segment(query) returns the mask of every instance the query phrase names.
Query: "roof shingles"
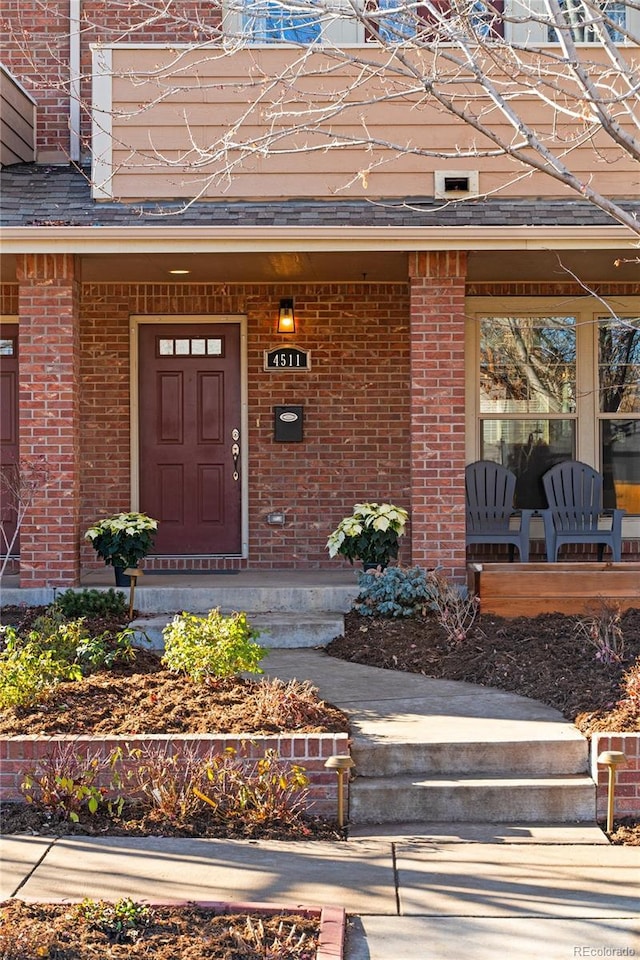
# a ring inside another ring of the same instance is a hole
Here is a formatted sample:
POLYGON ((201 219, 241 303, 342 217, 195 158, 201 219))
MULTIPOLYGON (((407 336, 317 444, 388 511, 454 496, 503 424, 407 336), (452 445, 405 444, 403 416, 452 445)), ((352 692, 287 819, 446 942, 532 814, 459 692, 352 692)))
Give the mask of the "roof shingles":
MULTIPOLYGON (((0 225, 8 227, 49 226, 126 226, 143 228, 147 226, 227 226, 294 227, 299 226, 426 227, 565 226, 615 226, 616 221, 590 203, 579 199, 562 200, 498 198, 444 202, 427 197, 379 200, 358 199, 214 200, 193 202, 184 209, 184 201, 96 202, 91 197, 88 173, 71 166, 48 166, 32 164, 19 164, 0 171, 0 225)), ((630 200, 623 203, 624 208, 640 216, 640 200, 630 200)))

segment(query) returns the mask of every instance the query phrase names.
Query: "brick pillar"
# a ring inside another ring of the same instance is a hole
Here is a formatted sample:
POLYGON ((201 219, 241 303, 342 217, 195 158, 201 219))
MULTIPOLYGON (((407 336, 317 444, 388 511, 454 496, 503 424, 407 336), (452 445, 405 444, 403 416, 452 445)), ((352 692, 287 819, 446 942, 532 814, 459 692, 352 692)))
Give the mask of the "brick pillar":
POLYGON ((465 464, 465 303, 466 252, 414 252, 409 259, 411 294, 411 486, 412 495, 411 524, 413 562, 425 567, 441 566, 444 576, 462 579, 465 569, 464 468, 465 464))
POLYGON ((17 257, 17 272, 19 284, 20 430, 20 456, 29 460, 46 457, 47 480, 39 489, 20 530, 20 585, 26 587, 78 584, 79 580, 79 401, 79 308, 74 256, 66 254, 26 254, 17 257))

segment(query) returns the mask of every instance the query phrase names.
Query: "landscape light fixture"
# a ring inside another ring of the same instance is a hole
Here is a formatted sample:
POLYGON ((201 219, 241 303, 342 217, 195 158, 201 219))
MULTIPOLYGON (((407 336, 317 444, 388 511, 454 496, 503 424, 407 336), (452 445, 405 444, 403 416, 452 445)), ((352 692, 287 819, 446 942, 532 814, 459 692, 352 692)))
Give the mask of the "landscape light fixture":
POLYGON ((607 816, 607 826, 606 831, 609 835, 613 830, 614 814, 615 779, 617 767, 625 764, 626 760, 625 754, 619 751, 605 751, 600 753, 597 759, 598 764, 608 767, 608 793, 607 816))
POLYGON ((350 755, 333 755, 326 760, 324 768, 336 770, 338 781, 337 813, 338 825, 341 829, 344 825, 344 775, 356 765, 350 755))
POLYGON ((280 301, 277 331, 279 333, 295 333, 294 299, 281 299, 280 301))

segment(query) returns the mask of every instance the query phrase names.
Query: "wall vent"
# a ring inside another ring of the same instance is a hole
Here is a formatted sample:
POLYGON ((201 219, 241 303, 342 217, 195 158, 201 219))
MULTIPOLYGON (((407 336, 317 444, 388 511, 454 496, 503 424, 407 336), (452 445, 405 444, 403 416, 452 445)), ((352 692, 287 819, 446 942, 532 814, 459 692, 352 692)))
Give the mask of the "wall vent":
POLYGON ((477 196, 479 192, 479 176, 478 171, 434 171, 434 196, 438 199, 454 199, 477 196))

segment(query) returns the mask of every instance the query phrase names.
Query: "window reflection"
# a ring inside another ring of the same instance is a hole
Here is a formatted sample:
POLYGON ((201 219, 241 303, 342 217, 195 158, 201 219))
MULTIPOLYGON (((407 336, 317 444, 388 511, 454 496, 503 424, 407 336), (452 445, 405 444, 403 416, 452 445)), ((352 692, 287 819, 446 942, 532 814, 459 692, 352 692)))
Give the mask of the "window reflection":
POLYGON ((483 412, 506 413, 572 413, 575 409, 576 349, 575 317, 493 317, 481 320, 480 335, 481 360, 480 381, 480 408, 483 412))
POLYGON ((640 413, 640 321, 635 318, 631 319, 602 320, 599 326, 598 353, 600 411, 604 413, 640 413))
POLYGON ((538 509, 547 507, 541 480, 544 473, 557 463, 575 457, 575 420, 503 420, 483 419, 481 423, 481 458, 498 462, 510 469, 516 476, 516 507, 538 509))

